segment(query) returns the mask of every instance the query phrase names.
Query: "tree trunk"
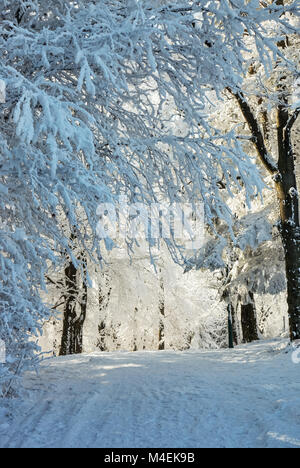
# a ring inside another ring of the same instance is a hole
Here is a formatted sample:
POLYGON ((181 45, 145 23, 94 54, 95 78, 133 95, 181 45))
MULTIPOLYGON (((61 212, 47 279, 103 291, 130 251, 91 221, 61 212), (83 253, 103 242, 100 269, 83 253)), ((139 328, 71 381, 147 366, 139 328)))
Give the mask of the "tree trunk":
POLYGON ((86 278, 84 278, 82 286, 82 294, 80 300, 80 314, 76 321, 75 322, 74 327, 75 331, 74 336, 75 334, 75 340, 74 353, 72 354, 81 354, 83 351, 83 329, 86 317, 87 309, 87 292, 88 294, 87 283, 86 278))
MULTIPOLYGON (((290 337, 292 341, 300 339, 300 233, 299 210, 299 194, 297 186, 297 182, 295 166, 295 157, 292 142, 292 129, 300 113, 300 108, 297 108, 290 116, 288 102, 288 94, 285 83, 285 77, 282 77, 278 86, 280 104, 277 108, 277 134, 278 156, 278 164, 275 164, 274 160, 270 155, 267 149, 267 144, 254 113, 250 107, 242 93, 234 93, 228 89, 236 98, 242 113, 249 126, 257 152, 262 163, 274 179, 280 206, 280 229, 285 255, 288 302, 288 309, 290 328, 290 337)), ((283 0, 277 0, 277 4, 283 4, 283 0)))
POLYGON ((159 311, 160 309, 160 314, 159 333, 159 350, 165 350, 165 331, 164 326, 165 308, 164 303, 161 303, 160 306, 159 311))
POLYGON ((280 229, 285 255, 287 285, 288 307, 290 330, 290 337, 292 341, 300 338, 300 234, 299 211, 299 196, 297 186, 297 181, 295 167, 295 161, 292 144, 291 133, 293 125, 297 118, 299 112, 296 112, 290 120, 285 107, 279 107, 277 117, 278 148, 279 158, 278 166, 279 172, 277 179, 275 179, 280 206, 280 212, 281 218, 280 229))
MULTIPOLYGON (((63 323, 63 328, 60 352, 60 356, 82 353, 83 347, 83 326, 86 318, 87 306, 87 287, 86 278, 83 278, 83 282, 81 290, 78 281, 79 272, 71 259, 65 269, 65 285, 66 289, 65 300, 65 305, 63 323), (80 292, 82 295, 80 298, 80 292), (78 307, 79 309, 79 315, 78 312, 78 307)), ((85 276, 86 265, 83 261, 84 275, 85 276)))
POLYGON ((281 234, 283 241, 285 253, 287 285, 287 295, 289 319, 291 341, 300 339, 300 229, 285 224, 285 225, 281 227, 281 234))
POLYGON ((248 343, 259 340, 258 334, 256 309, 254 300, 254 296, 252 292, 249 292, 249 299, 250 299, 249 303, 245 305, 241 304, 241 319, 242 325, 243 339, 244 343, 248 343))
POLYGON ((233 309, 231 304, 229 304, 227 309, 228 311, 228 332, 229 344, 229 348, 232 349, 234 348, 234 344, 233 329, 233 319, 232 315, 233 309))
POLYGON ((233 336, 233 341, 235 346, 239 345, 240 343, 239 323, 237 312, 237 304, 231 304, 231 316, 232 320, 233 336))
POLYGON ((160 271, 160 284, 159 305, 159 348, 158 348, 160 351, 165 350, 165 300, 164 287, 164 283, 161 270, 160 271))

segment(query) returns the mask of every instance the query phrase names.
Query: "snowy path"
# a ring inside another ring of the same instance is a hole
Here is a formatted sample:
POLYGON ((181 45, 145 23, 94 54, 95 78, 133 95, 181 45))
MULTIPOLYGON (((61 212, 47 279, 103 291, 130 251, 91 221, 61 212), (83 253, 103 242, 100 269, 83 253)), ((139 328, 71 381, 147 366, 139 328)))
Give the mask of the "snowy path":
POLYGON ((290 356, 279 350, 283 342, 273 341, 241 347, 233 351, 226 350, 215 352, 105 353, 53 359, 44 363, 39 377, 32 375, 27 376, 28 399, 22 403, 14 402, 14 419, 3 414, 0 407, 0 447, 158 447, 168 448, 221 447, 300 447, 300 366, 292 363, 290 356))

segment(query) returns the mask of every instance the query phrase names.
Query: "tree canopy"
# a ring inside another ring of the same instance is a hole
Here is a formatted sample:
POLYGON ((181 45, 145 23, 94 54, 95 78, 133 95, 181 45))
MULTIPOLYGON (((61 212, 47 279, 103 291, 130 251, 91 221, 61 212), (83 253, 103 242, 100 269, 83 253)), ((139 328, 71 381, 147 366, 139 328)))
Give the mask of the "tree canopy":
POLYGON ((296 1, 283 5, 255 0, 224 0, 157 2, 150 7, 148 1, 138 0, 69 1, 55 0, 0 0, 0 79, 6 83, 6 102, 1 104, 0 169, 0 208, 1 226, 0 249, 0 338, 5 340, 9 357, 5 371, 14 374, 27 362, 32 362, 34 344, 28 337, 35 334, 47 313, 47 306, 40 300, 39 290, 44 287, 44 275, 49 264, 58 264, 67 252, 71 257, 70 233, 76 232, 76 240, 92 255, 93 250, 101 259, 101 252, 95 237, 98 204, 104 202, 114 202, 121 193, 127 195, 131 201, 148 204, 162 199, 172 202, 203 202, 208 224, 217 216, 231 224, 230 212, 219 186, 220 175, 224 177, 229 194, 243 185, 248 199, 262 189, 262 183, 253 160, 245 151, 234 131, 220 131, 208 118, 207 105, 227 88, 241 97, 244 79, 249 70, 252 52, 258 57, 266 73, 271 73, 280 54, 278 39, 296 30, 291 19, 300 12, 296 1), (246 39, 251 36, 253 50, 249 51, 246 39))

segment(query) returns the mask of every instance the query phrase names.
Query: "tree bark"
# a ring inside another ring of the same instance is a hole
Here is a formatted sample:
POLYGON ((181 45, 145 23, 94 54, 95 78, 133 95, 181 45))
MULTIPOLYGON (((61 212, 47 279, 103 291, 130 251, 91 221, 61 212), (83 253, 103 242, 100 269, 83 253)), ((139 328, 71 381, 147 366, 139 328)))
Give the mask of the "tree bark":
POLYGON ((280 207, 280 212, 281 218, 280 229, 285 255, 287 286, 287 295, 290 330, 290 336, 292 341, 300 338, 300 234, 299 211, 299 196, 298 192, 294 158, 291 135, 292 127, 298 116, 299 110, 289 119, 287 112, 284 108, 279 107, 278 112, 278 124, 277 128, 278 138, 278 149, 279 157, 278 166, 280 175, 276 182, 276 186, 280 207))
POLYGON ((232 349, 234 348, 234 344, 233 329, 233 320, 232 315, 233 309, 231 304, 229 304, 227 309, 228 311, 228 328, 229 348, 232 349))
POLYGON ((243 337, 243 342, 248 343, 259 340, 258 334, 257 321, 256 306, 255 308, 254 294, 251 292, 249 292, 249 296, 250 300, 248 304, 245 305, 241 304, 241 318, 243 337))
POLYGON ((287 296, 289 320, 290 332, 290 337, 292 341, 300 339, 300 229, 284 223, 281 228, 281 234, 283 241, 285 254, 287 285, 287 296))
POLYGON ((165 350, 165 298, 164 287, 164 283, 161 270, 160 271, 160 285, 159 306, 159 348, 158 348, 160 351, 165 350))
MULTIPOLYGON (((79 274, 78 270, 71 259, 65 269, 65 285, 66 289, 64 314, 63 323, 63 328, 60 351, 60 356, 78 354, 82 353, 83 349, 83 328, 86 317, 87 307, 87 285, 86 278, 83 278, 82 291, 82 295, 80 298, 80 286, 78 283, 78 278, 79 274), (78 312, 78 307, 79 309, 79 315, 78 312)), ((84 274, 85 277, 86 265, 84 260, 83 264, 84 274)))
POLYGON ((292 137, 292 129, 300 113, 300 109, 298 107, 291 116, 289 115, 287 99, 287 93, 284 84, 280 83, 279 88, 281 104, 277 107, 277 126, 278 164, 276 164, 267 149, 267 145, 255 115, 242 93, 233 93, 229 88, 228 90, 236 99, 252 134, 254 143, 260 160, 264 166, 273 177, 275 184, 280 207, 280 229, 285 255, 288 303, 288 309, 290 328, 290 335, 291 341, 300 339, 300 234, 299 211, 299 195, 295 167, 295 157, 293 152, 292 137))
POLYGON ((234 345, 236 346, 240 344, 240 343, 239 322, 237 312, 237 305, 231 304, 231 311, 232 321, 233 333, 233 337, 234 345))

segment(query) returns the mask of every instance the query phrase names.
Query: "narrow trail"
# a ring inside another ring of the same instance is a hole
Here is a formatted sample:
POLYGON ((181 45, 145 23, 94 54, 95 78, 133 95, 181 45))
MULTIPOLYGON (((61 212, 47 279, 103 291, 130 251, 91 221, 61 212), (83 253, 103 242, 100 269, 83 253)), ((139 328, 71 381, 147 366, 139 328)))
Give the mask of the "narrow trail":
POLYGON ((178 352, 104 353, 56 358, 43 363, 39 377, 34 374, 27 374, 26 381, 28 396, 24 401, 11 403, 11 416, 0 422, 0 447, 101 447, 105 448, 154 447, 170 448, 219 447, 300 447, 300 365, 293 364, 289 355, 282 351, 285 342, 274 340, 240 347, 233 351, 225 350, 213 352, 178 352))

